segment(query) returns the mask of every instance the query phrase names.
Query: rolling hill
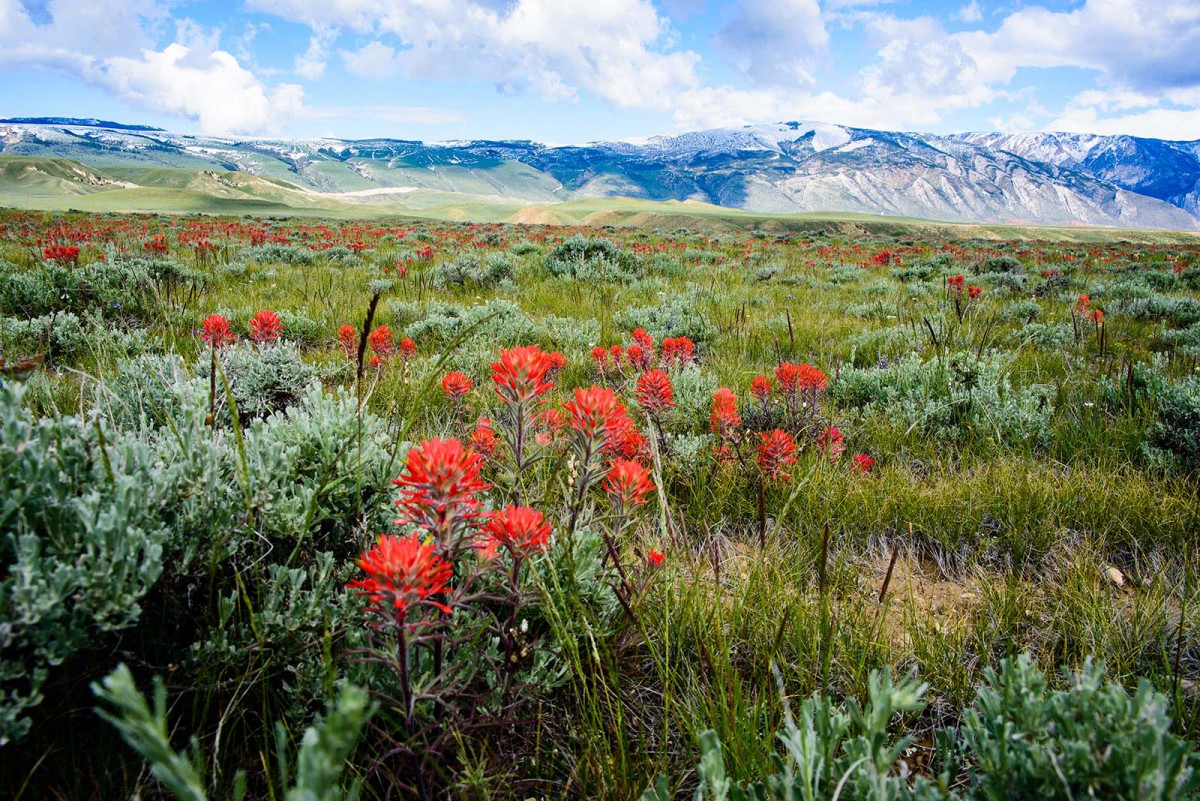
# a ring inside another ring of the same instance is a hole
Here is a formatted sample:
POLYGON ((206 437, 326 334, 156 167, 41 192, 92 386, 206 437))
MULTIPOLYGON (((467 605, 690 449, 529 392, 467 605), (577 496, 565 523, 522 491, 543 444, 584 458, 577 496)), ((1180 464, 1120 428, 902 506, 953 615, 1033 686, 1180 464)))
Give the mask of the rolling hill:
POLYGON ((1083 225, 1182 230, 1200 230, 1200 143, 1064 134, 965 134, 945 137, 878 131, 817 123, 788 122, 574 146, 553 146, 527 141, 471 141, 432 143, 394 139, 359 140, 238 138, 186 135, 101 121, 58 119, 0 122, 0 154, 33 158, 3 160, 0 203, 21 207, 132 210, 208 210, 239 208, 362 216, 385 214, 460 215, 455 209, 471 208, 469 216, 493 219, 564 215, 546 210, 574 200, 625 198, 644 201, 684 201, 759 214, 847 213, 958 222, 1025 225, 1083 225))

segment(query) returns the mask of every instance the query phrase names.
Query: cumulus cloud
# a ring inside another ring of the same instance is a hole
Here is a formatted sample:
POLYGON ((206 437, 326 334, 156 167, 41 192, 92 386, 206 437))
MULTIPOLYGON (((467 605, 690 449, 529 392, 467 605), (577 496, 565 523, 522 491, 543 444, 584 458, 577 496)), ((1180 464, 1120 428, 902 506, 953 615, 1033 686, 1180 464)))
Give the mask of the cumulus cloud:
POLYGON ((212 133, 252 134, 277 128, 280 121, 299 111, 303 104, 303 90, 295 84, 281 84, 268 91, 251 72, 241 67, 233 55, 222 50, 197 51, 176 42, 159 51, 145 50, 136 58, 118 56, 93 65, 86 75, 90 81, 109 89, 120 99, 142 107, 179 114, 196 120, 204 131, 212 133))
POLYGON ((975 57, 991 80, 1008 81, 1020 67, 1079 67, 1098 71, 1111 86, 1144 90, 1159 90, 1200 85, 1200 61, 1194 57, 1200 45, 1200 4, 1192 0, 1087 0, 1083 6, 1070 11, 1053 11, 1040 7, 1024 8, 1005 17, 997 30, 966 32, 955 36, 975 57))
POLYGON ((737 4, 735 17, 717 33, 717 40, 731 57, 734 65, 741 74, 758 86, 808 86, 814 82, 814 67, 827 50, 828 36, 817 0, 745 0, 737 4))
POLYGON ((329 48, 341 32, 336 28, 318 25, 313 30, 313 34, 310 38, 307 50, 303 54, 296 56, 294 63, 294 69, 297 75, 308 80, 314 80, 321 77, 326 70, 329 48))
POLYGON ((172 22, 164 8, 151 0, 127 0, 106 5, 75 0, 50 0, 35 18, 19 0, 0 0, 0 67, 39 67, 69 74, 124 101, 151 110, 177 114, 196 120, 203 131, 215 133, 256 133, 271 129, 302 106, 302 88, 291 83, 268 88, 232 54, 219 48, 220 31, 206 29, 186 19, 175 21, 175 41, 160 50, 153 46, 155 35, 172 22))
POLYGON ((955 13, 954 18, 960 22, 969 23, 976 23, 981 22, 983 18, 982 11, 978 0, 972 0, 968 4, 962 7, 955 13))
POLYGON ((699 83, 695 71, 700 56, 674 47, 670 27, 649 0, 448 0, 396 3, 389 0, 249 0, 254 9, 313 26, 336 27, 372 37, 370 42, 357 50, 341 52, 348 67, 357 74, 378 77, 401 75, 410 79, 491 81, 502 92, 530 91, 548 99, 573 99, 586 90, 621 107, 661 110, 670 108, 677 93, 699 83))
POLYGON ((340 54, 349 72, 361 78, 375 80, 384 80, 395 76, 401 68, 395 49, 379 41, 373 41, 357 50, 353 51, 341 50, 340 54))

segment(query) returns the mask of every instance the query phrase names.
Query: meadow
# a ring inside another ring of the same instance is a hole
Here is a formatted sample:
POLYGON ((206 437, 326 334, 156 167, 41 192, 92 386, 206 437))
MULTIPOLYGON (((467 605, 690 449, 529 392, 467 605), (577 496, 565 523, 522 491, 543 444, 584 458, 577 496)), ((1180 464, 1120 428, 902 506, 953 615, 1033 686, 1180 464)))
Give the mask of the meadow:
POLYGON ((16 798, 340 799, 345 798, 617 799, 1194 798, 1200 790, 1200 242, 1193 238, 812 220, 664 228, 19 212, 0 216, 0 795, 16 798))

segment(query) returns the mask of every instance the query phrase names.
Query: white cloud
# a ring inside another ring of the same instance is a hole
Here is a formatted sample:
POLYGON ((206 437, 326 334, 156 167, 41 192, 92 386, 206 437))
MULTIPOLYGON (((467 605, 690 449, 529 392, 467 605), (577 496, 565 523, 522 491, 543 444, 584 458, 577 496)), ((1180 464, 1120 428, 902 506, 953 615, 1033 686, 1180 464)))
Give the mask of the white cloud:
POLYGON ((991 80, 1009 81, 1020 67, 1076 67, 1097 70, 1111 86, 1144 90, 1159 90, 1200 85, 1200 60, 1194 57, 1200 46, 1200 4, 1192 0, 1087 0, 1084 5, 1071 11, 1059 12, 1031 6, 1008 15, 995 32, 978 31, 958 34, 956 38, 972 53, 991 80))
POLYGON ((791 87, 808 86, 813 83, 815 66, 827 50, 828 36, 817 0, 744 0, 736 5, 736 15, 717 35, 717 40, 730 55, 737 70, 755 85, 791 87))
POLYGON ((1107 135, 1124 134, 1136 136, 1182 140, 1200 140, 1200 108, 1197 108, 1200 92, 1183 90, 1169 92, 1163 97, 1122 90, 1088 90, 1078 94, 1069 101, 1063 110, 1044 126, 1044 130, 1089 133, 1107 135), (1170 103, 1172 107, 1164 107, 1164 103, 1170 103))
POLYGON ((983 18, 982 11, 978 0, 973 0, 958 10, 954 16, 956 20, 966 23, 976 23, 981 22, 983 18))
POLYGON ((175 41, 159 51, 153 41, 171 21, 164 7, 150 0, 127 0, 106 4, 66 0, 50 0, 36 20, 18 0, 0 0, 0 69, 14 67, 50 69, 71 75, 128 103, 156 111, 178 114, 196 120, 203 131, 217 133, 257 133, 274 128, 302 106, 302 88, 288 83, 269 88, 230 53, 219 48, 220 31, 206 29, 187 19, 174 21, 175 41))
POLYGON ((696 85, 695 68, 700 56, 674 48, 670 28, 649 0, 432 0, 398 3, 387 0, 249 0, 252 8, 313 26, 337 27, 371 36, 371 42, 356 51, 342 52, 349 68, 370 76, 402 75, 410 79, 491 81, 503 92, 531 91, 549 99, 574 99, 582 89, 624 108, 668 109, 679 91, 696 85))
POLYGON ((394 76, 402 69, 395 49, 379 41, 373 41, 355 51, 339 50, 349 72, 361 78, 375 80, 385 80, 394 76))
POLYGON ((928 17, 904 20, 882 15, 872 15, 865 18, 869 38, 882 43, 877 53, 878 59, 861 73, 864 94, 874 100, 897 102, 918 102, 942 108, 972 106, 991 100, 995 95, 981 79, 977 63, 961 43, 947 34, 938 21, 928 17))
POLYGON ((143 107, 182 115, 196 120, 204 131, 212 133, 252 134, 278 128, 283 120, 299 111, 303 103, 303 90, 298 85, 282 84, 268 91, 250 71, 241 67, 233 55, 222 50, 200 51, 175 43, 160 51, 144 50, 139 58, 117 56, 93 66, 86 76, 90 81, 109 89, 120 99, 143 107))
POLYGON ((297 75, 305 79, 314 80, 320 78, 325 72, 329 48, 341 32, 337 28, 319 25, 313 28, 313 34, 310 38, 307 50, 294 58, 294 69, 297 75))

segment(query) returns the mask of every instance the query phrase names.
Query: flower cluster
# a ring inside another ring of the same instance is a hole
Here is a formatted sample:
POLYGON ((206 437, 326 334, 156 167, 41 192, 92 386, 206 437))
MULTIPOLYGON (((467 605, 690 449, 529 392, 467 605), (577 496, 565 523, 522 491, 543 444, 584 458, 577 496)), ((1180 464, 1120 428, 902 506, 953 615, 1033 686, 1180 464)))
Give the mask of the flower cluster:
POLYGON ((356 358, 358 345, 358 333, 354 327, 344 323, 339 329, 338 334, 338 340, 345 356, 348 360, 352 360, 356 358))
POLYGON ((656 417, 666 410, 675 406, 672 382, 667 373, 660 369, 653 369, 643 374, 638 380, 636 386, 636 393, 639 405, 646 411, 656 417))
POLYGON ((473 387, 473 383, 471 379, 463 373, 457 371, 453 371, 446 374, 441 381, 441 387, 443 391, 457 406, 461 404, 463 400, 473 387))
POLYGON ((43 247, 43 259, 46 261, 55 261, 61 264, 76 264, 81 252, 78 246, 56 244, 43 247))
POLYGON ((619 514, 632 508, 646 503, 646 496, 656 489, 645 466, 634 460, 619 458, 613 461, 604 482, 604 488, 619 514))
POLYGON ((492 378, 495 391, 505 403, 526 403, 550 390, 554 384, 546 376, 553 366, 552 357, 536 346, 524 346, 500 351, 500 360, 491 364, 492 378))
POLYGON ((476 494, 489 488, 489 484, 480 477, 483 458, 454 439, 433 439, 423 443, 409 452, 405 470, 393 483, 400 488, 400 498, 395 502, 400 510, 396 523, 400 525, 414 525, 431 534, 448 552, 453 553, 458 549, 464 536, 474 529, 482 516, 476 494))
POLYGON ((372 353, 371 366, 378 367, 387 362, 395 352, 391 329, 384 324, 371 331, 367 338, 372 353))
POLYGON ((414 533, 407 536, 381 535, 373 547, 363 552, 356 564, 367 576, 350 582, 348 587, 368 597, 371 610, 386 618, 407 619, 411 608, 422 603, 429 603, 447 615, 453 611, 446 604, 430 599, 445 593, 453 572, 451 564, 438 554, 434 543, 422 543, 419 534, 414 533))
POLYGON ((522 559, 546 549, 551 536, 551 526, 544 521, 543 513, 528 507, 510 505, 501 510, 494 511, 488 515, 486 524, 476 546, 486 557, 494 558, 502 547, 506 549, 514 559, 522 559))
POLYGON ((792 435, 780 429, 776 429, 760 435, 760 442, 758 447, 757 462, 765 477, 772 481, 787 481, 792 477, 787 468, 796 463, 797 444, 792 435))
POLYGON ((273 343, 280 339, 282 332, 282 322, 278 314, 270 310, 261 310, 249 321, 250 337, 253 342, 260 344, 273 343))
POLYGON ((214 348, 221 349, 233 343, 236 338, 232 331, 229 320, 222 315, 213 313, 202 322, 203 332, 202 339, 214 348))
POLYGON ((662 363, 668 367, 684 367, 695 359, 695 346, 690 338, 682 336, 675 338, 664 338, 661 344, 660 358, 662 363))
POLYGON ((844 441, 844 436, 837 427, 830 427, 825 429, 818 438, 817 443, 818 450, 827 454, 831 462, 837 462, 846 449, 844 441))

